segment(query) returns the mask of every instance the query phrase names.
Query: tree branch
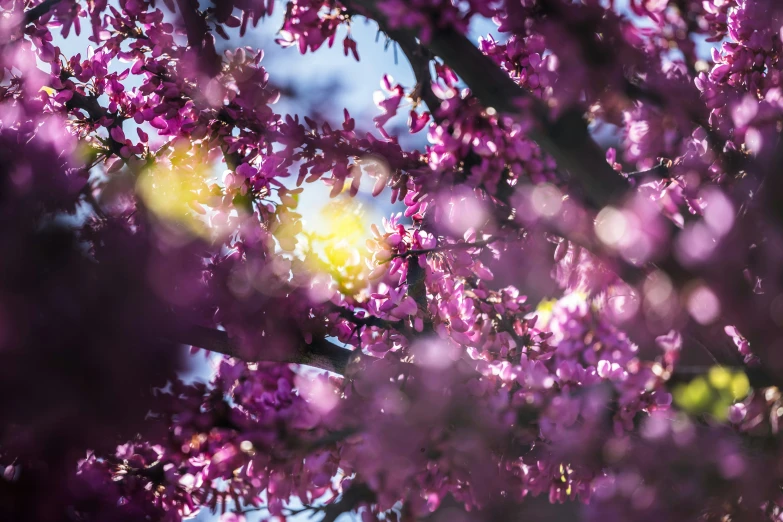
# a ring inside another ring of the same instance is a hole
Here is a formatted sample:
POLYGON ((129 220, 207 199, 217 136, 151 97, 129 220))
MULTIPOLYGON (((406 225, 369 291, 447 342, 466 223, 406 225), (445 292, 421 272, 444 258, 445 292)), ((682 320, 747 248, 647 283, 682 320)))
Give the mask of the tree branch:
POLYGON ((339 316, 358 326, 371 326, 388 329, 393 328, 399 328, 401 325, 401 321, 391 321, 367 314, 362 317, 358 317, 355 312, 344 307, 336 305, 329 307, 332 311, 337 312, 339 316))
MULTIPOLYGON (((343 375, 352 357, 359 353, 346 348, 341 347, 325 339, 315 339, 309 344, 303 342, 297 350, 276 358, 272 357, 249 362, 258 362, 262 361, 299 364, 305 365, 329 371, 343 375)), ((198 325, 194 325, 167 336, 171 341, 204 349, 229 356, 242 359, 238 346, 231 340, 226 332, 198 325)))
MULTIPOLYGON (((597 210, 621 198, 630 188, 628 182, 607 164, 604 153, 591 137, 580 111, 574 110, 566 111, 556 120, 550 119, 550 111, 546 104, 518 85, 464 36, 452 30, 436 30, 426 47, 445 62, 465 83, 480 102, 486 107, 491 107, 502 113, 531 115, 534 124, 528 131, 528 135, 564 169, 570 174, 579 185, 587 202, 597 210)), ((386 19, 372 0, 345 0, 348 6, 377 21, 382 28, 387 27, 386 19)), ((406 41, 415 40, 416 32, 405 29, 397 29, 386 32, 391 38, 406 41)), ((407 45, 400 44, 404 52, 407 45)))
MULTIPOLYGON (((361 358, 361 351, 343 348, 325 339, 316 339, 310 344, 302 343, 299 350, 278 358, 268 357, 246 362, 273 362, 297 364, 308 366, 344 375, 349 364, 361 358)), ((228 336, 227 332, 197 325, 193 325, 168 337, 170 341, 185 345, 189 345, 243 360, 236 345, 228 336)), ((751 387, 756 389, 767 388, 778 384, 777 380, 762 368, 730 365, 725 368, 742 371, 747 375, 751 387)), ((678 366, 667 381, 671 384, 686 382, 709 372, 711 366, 678 366)))
POLYGON ((457 250, 468 250, 476 248, 476 249, 485 247, 494 242, 498 241, 498 238, 492 238, 473 242, 449 243, 440 245, 435 247, 423 249, 414 249, 403 252, 396 253, 390 258, 411 257, 433 253, 457 250))
POLYGON ((432 58, 428 50, 423 47, 409 34, 387 28, 384 26, 380 26, 388 36, 395 40, 405 55, 412 69, 417 82, 418 93, 423 101, 427 106, 433 118, 437 122, 443 119, 437 114, 440 107, 441 101, 434 93, 432 89, 432 79, 430 69, 430 63, 432 58))
POLYGON ((48 13, 51 9, 62 0, 46 0, 41 3, 25 12, 23 20, 23 26, 25 26, 36 21, 38 19, 48 13))
POLYGON ((203 41, 208 31, 208 27, 205 20, 198 12, 198 2, 195 0, 177 0, 177 6, 184 23, 189 46, 199 49, 202 47, 203 41))
POLYGON ((210 40, 209 26, 203 15, 199 10, 199 5, 198 0, 177 0, 177 5, 185 27, 188 42, 188 46, 196 51, 199 57, 199 67, 201 71, 211 77, 213 77, 219 73, 221 66, 221 60, 210 40))
MULTIPOLYGON (((437 114, 441 101, 434 93, 431 86, 432 79, 430 65, 433 57, 429 51, 418 42, 414 33, 393 28, 387 24, 381 12, 372 5, 372 9, 365 9, 372 12, 372 19, 377 23, 379 28, 387 37, 396 42, 408 61, 416 80, 421 99, 427 106, 435 121, 439 120, 437 114)), ((360 14, 347 5, 346 10, 351 16, 360 14)))
POLYGON ((81 109, 86 112, 93 123, 97 123, 103 117, 107 116, 108 112, 105 108, 103 108, 94 96, 86 96, 74 90, 72 97, 64 104, 70 110, 77 109, 81 109))
POLYGON ((326 505, 323 509, 325 516, 320 520, 323 522, 334 522, 341 515, 352 511, 364 503, 368 504, 376 501, 376 493, 365 484, 361 483, 355 483, 348 489, 344 491, 340 499, 333 503, 326 505))

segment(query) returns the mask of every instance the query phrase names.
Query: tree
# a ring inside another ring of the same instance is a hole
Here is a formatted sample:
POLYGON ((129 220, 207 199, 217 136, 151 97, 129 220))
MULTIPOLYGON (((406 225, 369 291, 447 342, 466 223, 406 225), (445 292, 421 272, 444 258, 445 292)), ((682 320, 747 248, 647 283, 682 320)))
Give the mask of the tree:
POLYGON ((275 521, 310 511, 328 522, 347 512, 369 520, 510 520, 553 517, 624 520, 779 520, 782 515, 783 441, 778 430, 783 382, 783 176, 775 173, 783 161, 783 5, 775 0, 632 0, 626 8, 610 0, 290 0, 277 43, 308 53, 341 37, 347 59, 360 59, 349 25, 359 18, 371 19, 410 62, 417 85, 397 85, 387 76, 372 133, 346 113, 338 124, 276 113, 279 90, 261 63, 263 52, 246 46, 218 53, 273 12, 274 0, 117 0, 0 0, 0 381, 0 520, 177 521, 211 508, 226 521, 241 521, 251 511, 275 521), (298 195, 318 184, 331 187, 330 230, 320 237, 302 229, 298 195), (185 384, 178 375, 188 363, 182 345, 223 355, 212 382, 185 384), (370 185, 373 198, 401 202, 405 211, 378 224, 363 223, 350 199, 370 185), (428 131, 425 151, 405 150, 386 127, 391 117, 407 112, 410 133, 428 131), (87 55, 64 55, 53 34, 88 33, 93 46, 87 55), (504 39, 482 38, 476 47, 466 35, 472 18, 494 19, 504 39), (608 133, 621 141, 605 151, 595 138, 608 133))

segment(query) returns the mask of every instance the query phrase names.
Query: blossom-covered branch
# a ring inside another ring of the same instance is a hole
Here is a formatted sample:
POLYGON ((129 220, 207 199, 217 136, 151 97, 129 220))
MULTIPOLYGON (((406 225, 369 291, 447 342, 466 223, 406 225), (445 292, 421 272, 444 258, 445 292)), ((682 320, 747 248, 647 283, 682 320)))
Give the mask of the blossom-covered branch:
MULTIPOLYGON (((476 48, 466 37, 450 29, 436 31, 425 45, 455 71, 484 106, 508 114, 523 114, 534 122, 526 132, 564 169, 571 174, 589 202, 597 209, 618 200, 627 192, 629 187, 627 181, 607 165, 603 153, 591 137, 580 111, 568 109, 554 119, 550 115, 550 110, 538 99, 532 96, 518 85, 476 48)), ((384 26, 384 16, 372 0, 352 0, 346 3, 366 13, 384 26)), ((398 29, 394 33, 404 41, 412 40, 414 33, 398 29)))
MULTIPOLYGON (((343 375, 353 354, 351 350, 340 347, 324 339, 315 339, 310 343, 302 342, 300 349, 287 354, 279 359, 272 355, 268 358, 263 356, 246 362, 281 362, 305 365, 343 375)), ((226 332, 214 329, 193 325, 170 336, 177 343, 201 348, 231 357, 241 357, 241 353, 236 343, 231 340, 226 332)))

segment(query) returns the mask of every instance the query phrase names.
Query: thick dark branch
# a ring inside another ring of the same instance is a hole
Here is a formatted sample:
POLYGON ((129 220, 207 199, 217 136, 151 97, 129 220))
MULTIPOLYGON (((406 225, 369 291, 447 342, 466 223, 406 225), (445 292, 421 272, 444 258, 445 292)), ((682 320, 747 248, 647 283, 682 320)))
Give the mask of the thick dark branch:
MULTIPOLYGON (((344 374, 352 355, 357 355, 353 351, 339 346, 324 339, 315 339, 309 345, 303 342, 298 350, 280 356, 275 355, 249 362, 259 362, 263 361, 302 364, 340 374, 344 374)), ((231 340, 226 332, 197 325, 193 325, 169 336, 170 340, 178 343, 197 347, 232 357, 241 358, 238 346, 231 340)))
POLYGON ((362 317, 358 317, 355 312, 341 306, 333 305, 331 309, 337 312, 341 317, 358 326, 371 326, 388 329, 391 328, 399 328, 401 325, 401 321, 392 321, 373 316, 368 314, 362 317))
POLYGON ((177 5, 184 24, 188 41, 188 45, 198 53, 200 71, 212 77, 218 74, 221 68, 221 58, 216 52, 209 35, 209 26, 202 13, 198 9, 199 5, 198 0, 177 0, 177 5))
POLYGON ((97 123, 103 117, 107 116, 107 110, 101 106, 96 97, 92 96, 87 96, 75 91, 74 90, 72 97, 65 104, 66 108, 71 110, 76 109, 81 109, 86 112, 93 123, 97 123))
POLYGON ((205 20, 198 12, 198 2, 195 0, 177 0, 177 6, 180 12, 185 28, 189 46, 200 49, 204 39, 208 31, 208 27, 205 20))
POLYGON ((440 107, 441 101, 434 93, 432 89, 432 79, 430 69, 431 57, 429 51, 420 45, 412 35, 395 30, 392 30, 381 26, 384 31, 391 38, 395 40, 407 58, 415 76, 417 83, 418 94, 427 106, 436 122, 441 120, 438 114, 438 110, 440 107))
MULTIPOLYGON (((386 22, 385 17, 373 6, 365 6, 363 14, 371 15, 372 19, 378 24, 380 30, 396 43, 405 55, 410 65, 417 83, 418 95, 422 101, 426 104, 434 119, 438 121, 437 111, 440 107, 441 101, 434 93, 431 86, 432 78, 430 68, 431 62, 433 57, 429 51, 419 43, 414 33, 390 27, 386 22)), ((351 16, 359 13, 351 9, 349 4, 346 9, 351 16)))
MULTIPOLYGON (((584 199, 592 206, 599 209, 622 197, 630 188, 628 182, 607 164, 604 153, 591 137, 581 113, 577 111, 566 111, 556 120, 550 119, 550 111, 546 104, 518 85, 503 71, 464 36, 452 30, 441 30, 435 32, 426 47, 445 62, 465 83, 484 106, 508 114, 525 114, 532 117, 533 125, 527 134, 555 159, 559 166, 569 172, 583 192, 584 199)), ((386 25, 385 18, 372 0, 347 0, 348 6, 365 14, 378 22, 383 29, 386 25)), ((387 33, 392 39, 415 40, 415 31, 397 29, 387 33)))
POLYGON ((334 522, 342 514, 351 512, 363 504, 369 504, 376 501, 376 493, 365 484, 359 483, 353 485, 343 493, 340 499, 336 502, 327 505, 324 509, 324 515, 321 522, 334 522))
MULTIPOLYGON (((316 339, 310 344, 302 343, 299 350, 282 357, 268 356, 247 362, 279 362, 305 365, 344 375, 349 364, 353 358, 361 357, 361 352, 343 348, 325 339, 316 339)), ((168 337, 174 342, 201 348, 214 352, 241 359, 238 348, 225 331, 194 325, 168 337)), ((740 366, 726 366, 728 368, 745 372, 752 388, 759 389, 777 385, 776 379, 759 367, 751 368, 740 366)), ((705 375, 710 371, 711 366, 678 366, 670 378, 669 383, 687 382, 699 376, 705 375)))
POLYGON ((23 26, 34 22, 38 19, 43 16, 50 11, 52 7, 59 3, 62 0, 45 0, 45 1, 30 9, 26 11, 24 17, 23 22, 23 26))
POLYGON ((670 162, 663 161, 650 169, 632 172, 625 174, 629 177, 634 177, 642 179, 648 179, 652 178, 661 179, 669 178, 671 167, 670 162))
POLYGON ((601 149, 591 138, 581 112, 567 111, 556 121, 550 121, 548 106, 520 87, 503 71, 462 35, 452 31, 435 33, 429 47, 451 68, 458 74, 484 106, 493 108, 502 113, 528 113, 536 123, 528 132, 529 136, 554 158, 559 166, 569 172, 583 190, 585 199, 596 208, 600 208, 618 199, 630 189, 627 181, 609 166, 601 149))

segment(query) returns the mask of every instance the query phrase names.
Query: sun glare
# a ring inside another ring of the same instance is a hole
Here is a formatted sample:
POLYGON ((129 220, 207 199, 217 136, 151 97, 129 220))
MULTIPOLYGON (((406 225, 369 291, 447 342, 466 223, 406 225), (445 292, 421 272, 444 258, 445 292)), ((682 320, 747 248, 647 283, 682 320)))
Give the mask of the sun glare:
POLYGON ((349 197, 345 192, 334 199, 325 201, 320 205, 310 206, 301 210, 303 215, 302 248, 308 265, 312 271, 330 274, 344 293, 352 294, 361 290, 366 282, 367 268, 366 259, 370 255, 365 242, 371 237, 370 226, 372 218, 357 199, 349 197))
POLYGON ((138 179, 136 187, 139 194, 145 203, 154 214, 160 218, 181 224, 192 234, 202 236, 208 235, 209 232, 204 221, 200 219, 199 214, 206 212, 197 201, 199 191, 205 190, 206 173, 194 165, 179 164, 168 167, 160 165, 143 171, 138 179))

